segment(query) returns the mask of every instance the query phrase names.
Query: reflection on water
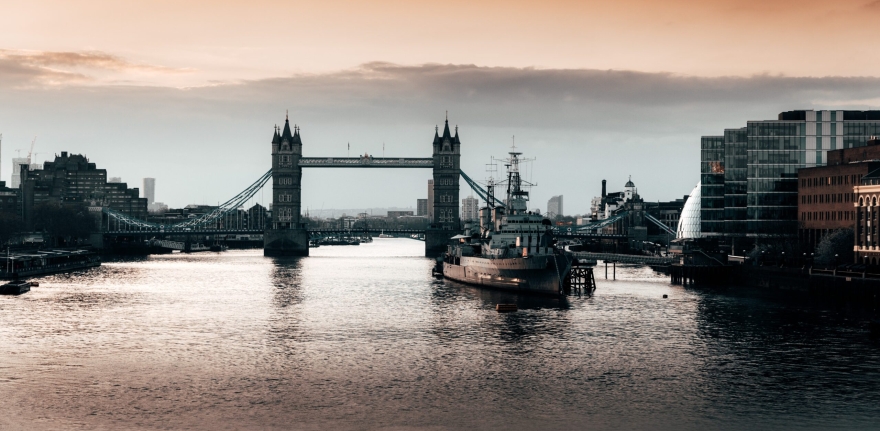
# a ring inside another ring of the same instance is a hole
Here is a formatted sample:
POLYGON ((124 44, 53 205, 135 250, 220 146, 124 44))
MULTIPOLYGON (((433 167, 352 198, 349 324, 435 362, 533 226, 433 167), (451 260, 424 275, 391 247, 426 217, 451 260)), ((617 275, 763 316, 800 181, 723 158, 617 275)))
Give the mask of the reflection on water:
POLYGON ((880 348, 868 339, 864 321, 840 311, 774 298, 739 294, 739 290, 705 291, 668 285, 667 279, 643 267, 617 266, 617 281, 605 280, 602 264, 595 269, 598 288, 594 295, 557 299, 486 290, 430 277, 433 260, 422 258, 423 243, 405 239, 378 239, 369 245, 313 248, 309 258, 265 258, 259 250, 119 259, 87 273, 46 277, 28 295, 0 298, 0 429, 476 429, 705 429, 874 428, 880 417, 880 348), (517 303, 520 312, 495 313, 496 303, 517 303))

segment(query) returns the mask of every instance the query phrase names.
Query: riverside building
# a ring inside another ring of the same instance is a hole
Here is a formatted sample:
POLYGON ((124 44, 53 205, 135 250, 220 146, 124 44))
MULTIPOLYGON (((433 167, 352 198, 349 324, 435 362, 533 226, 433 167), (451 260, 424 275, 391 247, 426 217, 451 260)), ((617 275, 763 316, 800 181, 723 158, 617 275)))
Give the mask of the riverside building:
POLYGON ((827 151, 864 147, 872 135, 880 135, 880 111, 827 111, 800 110, 780 113, 776 120, 748 121, 745 128, 726 129, 723 135, 701 137, 701 237, 744 238, 755 239, 762 238, 795 239, 798 235, 798 169, 827 165, 827 151))
POLYGON ((814 249, 825 235, 841 229, 854 229, 857 215, 854 203, 858 202, 857 191, 862 178, 880 169, 880 140, 874 139, 868 141, 867 146, 827 151, 827 166, 801 169, 798 173, 798 238, 801 244, 814 249))
POLYGON ((867 265, 880 265, 880 238, 878 238, 878 223, 880 223, 880 189, 880 169, 876 169, 862 177, 854 188, 855 195, 853 207, 855 211, 855 225, 854 258, 856 263, 863 263, 867 265))
POLYGON ((64 151, 51 162, 45 162, 43 168, 35 170, 21 169, 21 196, 22 214, 28 229, 32 227, 34 207, 47 203, 68 205, 86 205, 93 201, 96 206, 108 207, 134 218, 147 219, 147 199, 139 197, 139 188, 128 188, 125 183, 111 183, 107 181, 107 173, 105 169, 99 169, 84 156, 76 154, 69 155, 64 151))

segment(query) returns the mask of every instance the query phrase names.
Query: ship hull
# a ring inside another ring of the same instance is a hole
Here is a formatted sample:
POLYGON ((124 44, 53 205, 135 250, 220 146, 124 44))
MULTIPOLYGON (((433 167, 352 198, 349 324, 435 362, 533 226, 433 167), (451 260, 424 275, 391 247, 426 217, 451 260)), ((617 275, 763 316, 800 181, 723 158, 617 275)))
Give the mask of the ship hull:
POLYGON ((490 259, 474 257, 461 257, 457 263, 443 262, 443 277, 468 284, 499 289, 549 295, 559 295, 563 293, 562 279, 567 276, 569 266, 566 258, 559 256, 538 256, 531 258, 490 259), (559 266, 557 271, 556 261, 559 266))

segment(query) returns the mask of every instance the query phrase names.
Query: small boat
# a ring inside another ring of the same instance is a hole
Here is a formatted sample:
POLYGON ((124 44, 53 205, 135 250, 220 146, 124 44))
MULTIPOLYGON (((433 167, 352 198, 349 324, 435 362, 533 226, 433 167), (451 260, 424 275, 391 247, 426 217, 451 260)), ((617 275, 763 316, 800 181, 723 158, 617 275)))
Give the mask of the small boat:
POLYGON ((31 283, 27 281, 21 280, 16 280, 0 286, 0 294, 13 295, 19 295, 30 291, 31 283))
POLYGON ((384 230, 383 230, 378 237, 381 238, 394 238, 394 235, 384 234, 384 230))
POLYGON ((228 246, 223 244, 216 243, 210 246, 210 251, 215 252, 219 252, 226 251, 228 250, 228 246))

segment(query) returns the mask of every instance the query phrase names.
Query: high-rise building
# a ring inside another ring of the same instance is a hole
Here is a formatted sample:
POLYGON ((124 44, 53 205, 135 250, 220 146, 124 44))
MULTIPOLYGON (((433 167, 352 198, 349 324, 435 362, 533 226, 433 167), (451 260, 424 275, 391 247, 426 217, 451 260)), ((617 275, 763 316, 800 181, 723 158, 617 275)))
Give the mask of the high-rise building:
POLYGON ((147 198, 148 205, 152 204, 155 200, 155 178, 143 178, 143 188, 144 198, 147 198))
POLYGON ((552 196, 548 202, 547 207, 547 217, 554 218, 563 216, 563 195, 552 196))
POLYGON ((428 189, 427 210, 428 220, 434 220, 434 181, 433 179, 428 181, 428 189))
POLYGON ((479 200, 471 196, 462 199, 461 220, 466 221, 472 221, 479 220, 479 200))
POLYGON ((428 214, 428 199, 417 199, 417 214, 415 215, 422 216, 427 216, 428 214))
POLYGON ((703 236, 766 238, 793 238, 798 234, 798 169, 825 165, 827 161, 826 153, 830 150, 865 146, 872 135, 880 135, 880 111, 827 111, 799 110, 780 113, 777 120, 748 121, 745 128, 727 129, 723 136, 706 136, 701 139, 701 232, 703 236))
POLYGON ((19 188, 21 181, 20 174, 21 176, 21 165, 30 165, 30 159, 24 158, 18 157, 20 158, 12 158, 12 173, 10 181, 10 188, 19 188))

